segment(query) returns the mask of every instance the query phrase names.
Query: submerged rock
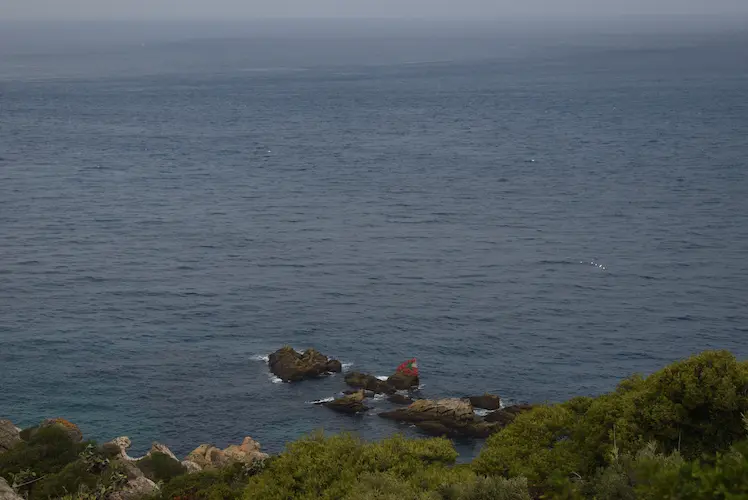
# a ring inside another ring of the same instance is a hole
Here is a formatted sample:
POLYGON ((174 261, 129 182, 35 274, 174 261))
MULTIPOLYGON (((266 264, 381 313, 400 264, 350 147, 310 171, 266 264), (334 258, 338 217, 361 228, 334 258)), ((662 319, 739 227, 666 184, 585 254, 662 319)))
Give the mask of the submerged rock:
POLYGON ((395 404, 405 405, 409 405, 415 402, 412 398, 405 396, 401 394, 394 394, 390 396, 389 395, 388 400, 391 402, 395 404))
POLYGON ((484 417, 485 422, 495 423, 503 427, 509 424, 515 419, 517 415, 532 409, 534 405, 524 404, 520 404, 507 407, 490 413, 484 417))
POLYGON ((348 385, 357 389, 364 389, 379 394, 394 394, 397 390, 387 381, 380 380, 375 376, 358 372, 351 372, 346 375, 344 379, 348 385))
POLYGON ((20 438, 20 431, 10 420, 0 420, 0 454, 10 449, 23 440, 20 438))
POLYGON ((359 390, 358 392, 338 398, 332 401, 326 402, 325 401, 324 406, 341 413, 354 414, 362 412, 368 409, 364 404, 365 394, 363 390, 359 390))
POLYGON ((395 389, 398 390, 410 390, 417 389, 419 385, 419 377, 416 375, 408 375, 402 372, 398 371, 387 379, 387 383, 395 389))
POLYGON ((470 402, 459 399, 443 399, 441 400, 419 400, 407 407, 379 414, 380 417, 397 421, 413 423, 419 428, 425 432, 436 435, 486 437, 500 429, 499 425, 486 422, 476 416, 470 402))
POLYGON ((479 396, 472 396, 468 398, 471 404, 475 408, 479 408, 489 410, 496 410, 500 409, 501 401, 499 396, 485 393, 487 394, 479 396))
POLYGON ((326 375, 330 373, 337 373, 342 371, 342 365, 338 360, 330 359, 317 351, 313 349, 309 349, 302 354, 300 354, 290 347, 286 346, 269 355, 269 364, 271 372, 285 382, 294 382, 326 375))

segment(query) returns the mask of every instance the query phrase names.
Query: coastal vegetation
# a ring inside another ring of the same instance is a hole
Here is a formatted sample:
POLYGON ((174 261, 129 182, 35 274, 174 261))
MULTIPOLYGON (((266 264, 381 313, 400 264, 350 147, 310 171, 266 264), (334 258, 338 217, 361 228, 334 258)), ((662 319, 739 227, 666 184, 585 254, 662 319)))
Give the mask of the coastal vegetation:
POLYGON ((0 441, 0 475, 9 485, 0 497, 5 500, 16 494, 31 500, 54 498, 135 500, 139 498, 179 500, 257 499, 468 500, 492 499, 523 500, 542 498, 619 500, 640 499, 748 499, 748 371, 748 362, 740 361, 727 351, 709 351, 670 365, 647 377, 633 376, 622 381, 614 391, 597 397, 579 397, 559 404, 539 405, 518 414, 487 439, 481 452, 471 463, 457 464, 457 452, 447 438, 408 439, 398 435, 374 443, 347 434, 327 436, 320 432, 288 444, 283 454, 266 458, 254 446, 230 447, 223 451, 211 447, 198 457, 213 456, 213 462, 179 462, 162 444, 143 459, 128 460, 122 446, 100 445, 80 440, 75 428, 54 420, 20 433, 4 450, 0 441))

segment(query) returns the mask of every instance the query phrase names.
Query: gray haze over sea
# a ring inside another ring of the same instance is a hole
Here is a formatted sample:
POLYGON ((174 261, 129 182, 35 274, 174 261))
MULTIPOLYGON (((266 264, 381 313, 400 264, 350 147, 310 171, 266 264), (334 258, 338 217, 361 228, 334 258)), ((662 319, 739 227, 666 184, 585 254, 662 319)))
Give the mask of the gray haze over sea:
MULTIPOLYGON (((344 389, 342 376, 290 385, 275 383, 261 358, 281 346, 314 347, 343 361, 348 368, 385 376, 407 357, 418 357, 425 398, 495 392, 509 401, 543 402, 603 393, 634 372, 647 373, 703 349, 729 349, 742 359, 748 355, 748 37, 747 31, 598 34, 491 32, 429 34, 424 30, 309 32, 290 37, 240 31, 194 38, 151 27, 150 33, 107 37, 107 27, 37 38, 17 25, 3 31, 0 47, 0 416, 28 426, 46 417, 62 416, 79 424, 86 435, 101 441, 128 434, 142 451, 157 439, 182 454, 207 441, 223 446, 250 434, 272 453, 312 429, 353 430, 370 439, 409 429, 369 415, 344 417, 309 403, 344 389)), ((465 457, 476 453, 481 442, 457 443, 465 457)))

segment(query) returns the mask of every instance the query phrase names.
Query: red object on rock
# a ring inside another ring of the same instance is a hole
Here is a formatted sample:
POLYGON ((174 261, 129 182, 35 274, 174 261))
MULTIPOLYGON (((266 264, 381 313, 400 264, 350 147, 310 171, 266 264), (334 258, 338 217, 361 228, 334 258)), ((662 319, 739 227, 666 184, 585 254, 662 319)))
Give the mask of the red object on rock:
POLYGON ((408 376, 413 376, 418 377, 419 375, 418 367, 416 358, 411 359, 404 362, 397 368, 396 372, 401 373, 408 376))

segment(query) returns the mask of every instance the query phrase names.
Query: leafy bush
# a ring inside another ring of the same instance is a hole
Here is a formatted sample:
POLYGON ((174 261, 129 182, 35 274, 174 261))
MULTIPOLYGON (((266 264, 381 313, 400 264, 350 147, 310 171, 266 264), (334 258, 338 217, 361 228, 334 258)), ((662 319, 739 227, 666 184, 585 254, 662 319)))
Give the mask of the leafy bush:
POLYGON ((20 442, 10 450, 0 455, 0 475, 11 481, 13 475, 25 470, 35 473, 37 477, 60 471, 65 466, 78 459, 79 453, 85 449, 88 443, 74 443, 63 428, 56 426, 46 428, 40 429, 31 436, 28 442, 20 442))
POLYGON ((220 470, 212 470, 191 474, 187 474, 175 477, 165 484, 157 497, 164 500, 172 500, 177 498, 181 500, 232 500, 241 498, 243 491, 246 486, 250 476, 259 472, 262 466, 254 465, 249 466, 238 463, 220 470))
MULTIPOLYGON (((615 456, 634 457, 651 442, 657 442, 665 452, 679 451, 678 455, 691 460, 728 449, 731 443, 744 437, 742 413, 748 412, 748 363, 738 361, 728 351, 705 352, 669 366, 646 378, 634 376, 621 382, 614 392, 595 398, 575 398, 566 403, 549 407, 541 407, 520 416, 511 424, 490 438, 473 466, 478 474, 511 477, 526 476, 534 493, 566 497, 578 496, 583 488, 594 478, 605 486, 606 493, 599 493, 599 498, 630 498, 630 492, 626 485, 628 475, 605 467, 615 465, 615 456)), ((637 457, 640 476, 647 471, 645 454, 637 457)), ((674 468, 659 468, 656 475, 673 474, 674 468)), ((657 464, 663 459, 650 457, 657 464)))
POLYGON ((539 407, 520 415, 505 429, 489 438, 483 450, 473 463, 476 473, 483 475, 497 475, 509 477, 526 477, 533 490, 553 489, 558 492, 570 487, 567 480, 580 466, 580 459, 575 448, 575 444, 571 438, 578 419, 576 415, 561 405, 539 407))
POLYGON ((29 500, 38 499, 58 498, 64 495, 77 492, 81 488, 93 489, 98 482, 99 476, 88 471, 88 465, 81 459, 67 465, 59 472, 55 474, 50 474, 34 484, 30 491, 29 500))
POLYGON ((471 480, 446 486, 440 489, 441 498, 445 500, 531 500, 528 490, 528 483, 526 478, 518 477, 510 479, 506 479, 502 477, 476 477, 471 480))
POLYGON ((614 432, 617 439, 617 445, 622 452, 635 453, 651 441, 659 442, 666 450, 678 450, 685 458, 695 458, 704 454, 727 449, 731 443, 743 436, 742 413, 748 411, 748 364, 739 362, 726 350, 703 353, 664 368, 645 379, 636 377, 623 381, 615 392, 595 399, 584 414, 583 425, 578 429, 579 443, 585 453, 588 467, 599 465, 613 445, 614 432))
POLYGON ((137 462, 137 466, 147 478, 155 482, 168 481, 178 476, 185 474, 187 470, 181 463, 170 456, 160 452, 155 452, 146 457, 141 459, 137 462))
POLYGON ((472 473, 466 468, 448 468, 458 457, 450 441, 442 438, 410 440, 397 436, 374 443, 366 443, 355 437, 347 434, 326 438, 322 434, 317 434, 290 444, 285 452, 272 462, 265 471, 250 480, 244 499, 327 499, 358 498, 361 494, 369 498, 388 498, 393 489, 401 491, 401 498, 440 498, 424 495, 459 478, 472 477, 472 473), (366 480, 359 481, 360 476, 366 480))

